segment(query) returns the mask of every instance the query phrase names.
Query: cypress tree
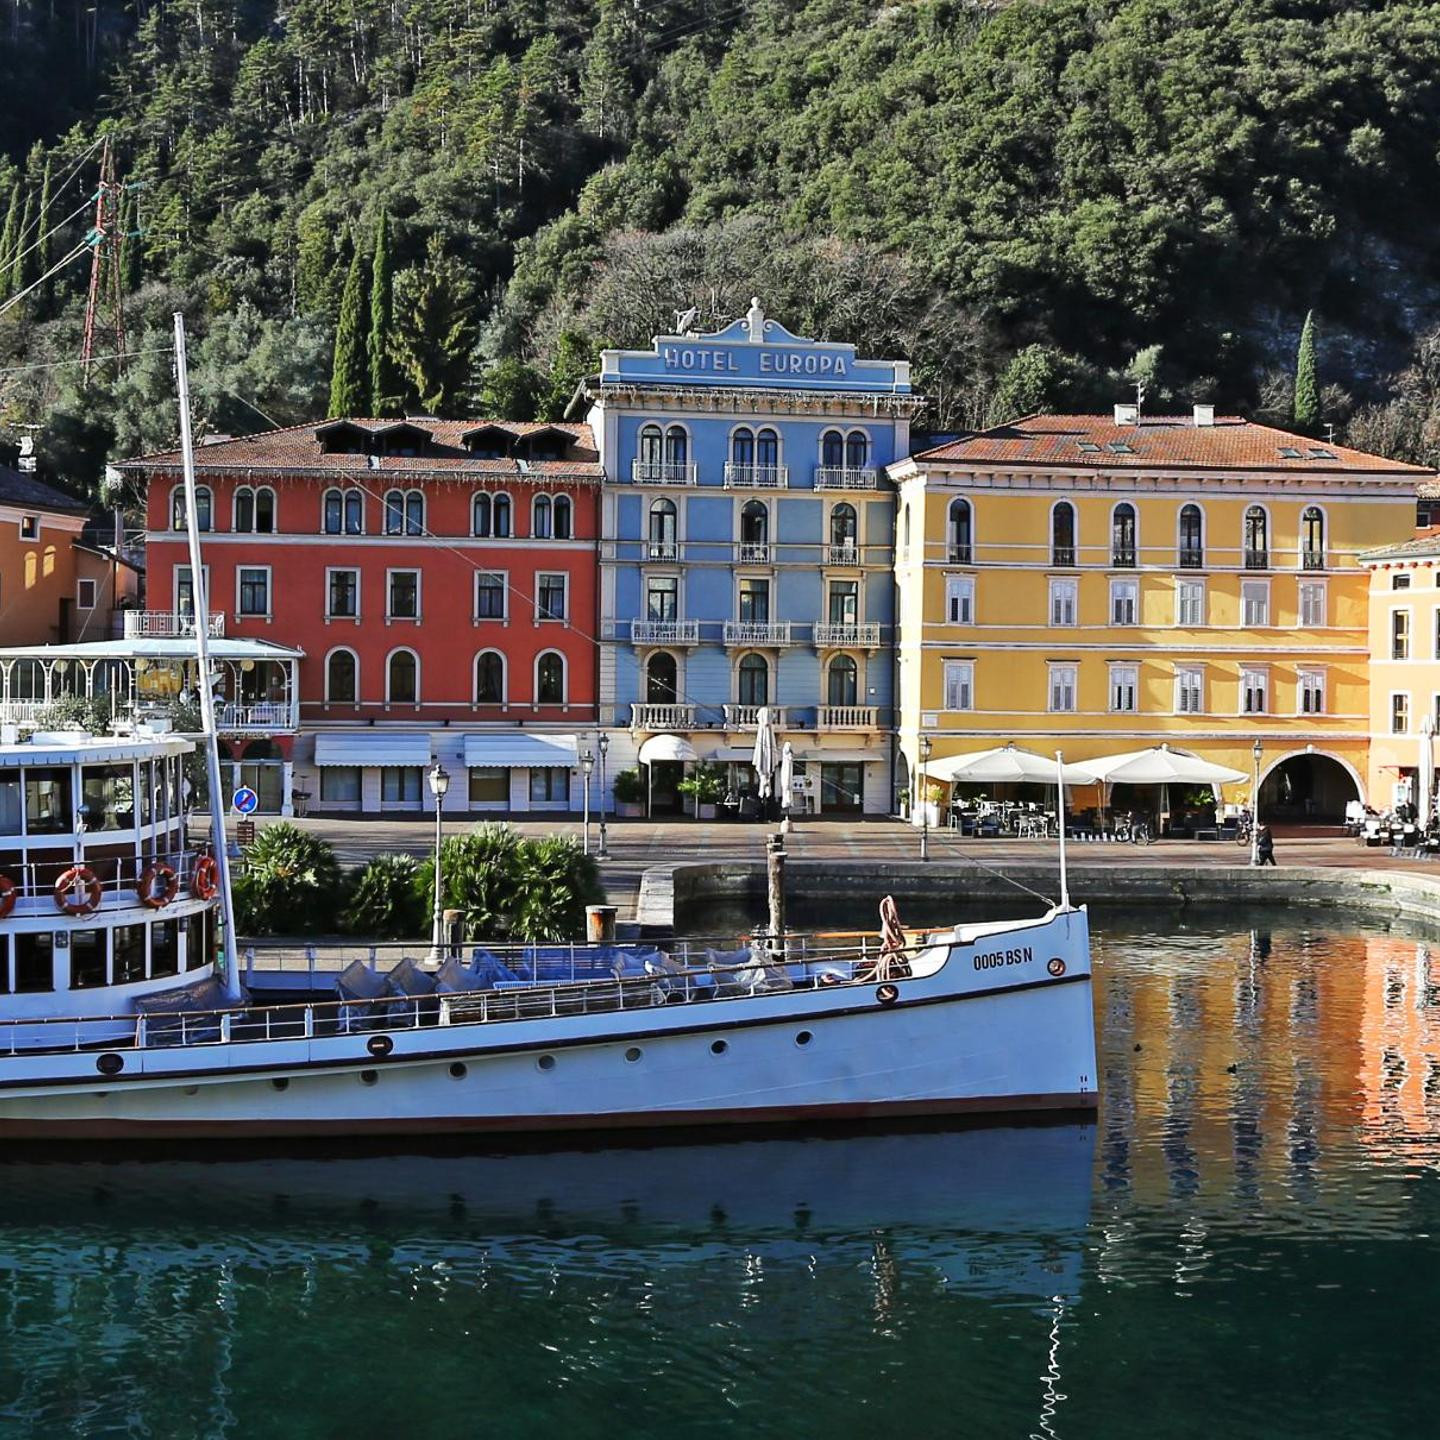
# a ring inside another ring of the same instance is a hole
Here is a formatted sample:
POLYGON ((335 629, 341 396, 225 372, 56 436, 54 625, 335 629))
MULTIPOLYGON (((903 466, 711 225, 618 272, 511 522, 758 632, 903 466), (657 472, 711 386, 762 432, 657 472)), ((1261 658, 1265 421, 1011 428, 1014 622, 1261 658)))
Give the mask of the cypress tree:
POLYGON ((48 219, 51 206, 52 172, 52 162, 48 157, 43 168, 39 208, 39 221, 36 250, 33 258, 36 275, 42 274, 49 269, 52 251, 48 235, 49 223, 48 219))
POLYGON ((399 384, 389 352, 393 305, 393 261, 390 250, 387 212, 382 209, 377 220, 371 282, 369 348, 371 413, 376 416, 386 415, 397 407, 399 384))
POLYGON ((366 277, 365 255, 357 245, 347 276, 342 296, 336 331, 330 400, 328 413, 330 418, 361 415, 366 411, 369 386, 365 331, 362 318, 366 277))
POLYGON ((12 188, 3 229, 0 229, 0 299, 7 298, 12 292, 11 277, 21 210, 21 186, 18 179, 12 188))
POLYGON ((33 241, 30 235, 34 214, 34 191, 26 189, 22 218, 16 234, 14 255, 11 266, 10 290, 14 293, 24 289, 36 272, 32 269, 33 253, 26 253, 33 241))
POLYGON ((1293 411, 1296 427, 1305 433, 1317 432, 1320 421, 1320 403, 1316 361, 1316 346, 1313 309, 1306 314, 1298 348, 1293 411))

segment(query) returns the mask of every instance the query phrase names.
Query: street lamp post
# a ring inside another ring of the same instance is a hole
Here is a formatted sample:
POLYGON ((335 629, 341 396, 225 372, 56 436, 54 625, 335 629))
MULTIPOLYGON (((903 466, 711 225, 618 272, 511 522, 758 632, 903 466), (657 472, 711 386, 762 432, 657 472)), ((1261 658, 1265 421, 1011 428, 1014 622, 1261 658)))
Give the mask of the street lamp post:
POLYGON ((445 959, 445 948, 441 849, 442 843, 442 811, 444 798, 449 789, 450 777, 438 760, 428 774, 429 786, 435 801, 435 826, 434 887, 432 923, 432 942, 429 961, 438 965, 445 959))
POLYGON ((590 780, 595 761, 593 753, 588 750, 579 758, 583 774, 583 853, 588 856, 590 852, 590 780))
POLYGON ((606 814, 607 810, 607 786, 606 761, 609 744, 608 733, 601 731, 598 737, 597 746, 599 753, 600 795, 599 800, 600 804, 597 859, 602 860, 608 859, 606 814))
POLYGON ((1258 738, 1253 745, 1252 754, 1254 763, 1252 797, 1252 828, 1250 865, 1258 868, 1259 860, 1259 834, 1260 824, 1259 809, 1260 767, 1263 750, 1262 742, 1258 738))
POLYGON ((920 856, 922 861, 928 860, 928 792, 926 768, 932 749, 932 742, 928 736, 922 735, 919 741, 920 769, 919 780, 919 801, 921 813, 920 856))

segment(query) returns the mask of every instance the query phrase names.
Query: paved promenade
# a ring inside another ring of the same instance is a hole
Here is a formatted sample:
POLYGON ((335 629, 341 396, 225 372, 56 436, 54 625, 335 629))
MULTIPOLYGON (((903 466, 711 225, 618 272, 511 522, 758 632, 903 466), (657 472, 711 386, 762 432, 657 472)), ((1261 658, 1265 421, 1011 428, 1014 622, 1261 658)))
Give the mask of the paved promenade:
MULTIPOLYGON (((606 887, 623 920, 631 917, 641 874, 651 866, 686 861, 763 860, 766 838, 776 827, 754 823, 626 820, 609 822, 609 859, 601 866, 606 887)), ((787 840, 787 852, 797 860, 853 862, 919 862, 919 831, 896 820, 797 819, 787 840)), ((344 864, 355 864, 383 852, 429 853, 433 845, 434 819, 308 819, 294 823, 330 841, 344 864)), ((1333 830, 1276 831, 1276 857, 1281 866, 1415 870, 1440 875, 1440 862, 1393 858, 1388 849, 1367 848, 1333 830)), ((1160 841, 1148 847, 1099 842, 1070 842, 1069 854, 1072 866, 1123 865, 1129 868, 1244 864, 1249 852, 1231 843, 1160 841)), ((1054 863, 1056 842, 962 839, 948 831, 930 831, 928 841, 932 861, 977 861, 987 865, 1054 863)), ((581 834, 578 823, 518 820, 510 823, 522 835, 581 834)), ((446 835, 466 834, 477 822, 457 819, 445 823, 446 835)), ((598 827, 592 822, 592 843, 598 843, 598 827)))

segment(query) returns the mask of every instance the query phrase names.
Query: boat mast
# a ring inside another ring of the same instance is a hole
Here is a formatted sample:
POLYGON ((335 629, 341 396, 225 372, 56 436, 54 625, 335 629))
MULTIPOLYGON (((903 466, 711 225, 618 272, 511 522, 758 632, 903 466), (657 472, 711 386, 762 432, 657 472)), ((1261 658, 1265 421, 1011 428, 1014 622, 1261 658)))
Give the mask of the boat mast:
POLYGON ((234 908, 224 822, 216 717, 208 651, 208 598, 199 537, 193 443, 183 313, 174 313, 175 359, 180 419, 185 506, 194 609, 194 628, 199 675, 199 690, 212 826, 212 851, 217 864, 222 917, 223 977, 227 1000, 242 999, 236 944, 234 908))
POLYGON ((1066 821, 1064 788, 1065 782, 1064 771, 1063 752, 1056 750, 1057 776, 1057 804, 1060 896, 1061 908, 1066 910, 1070 909, 1066 846, 1066 821))

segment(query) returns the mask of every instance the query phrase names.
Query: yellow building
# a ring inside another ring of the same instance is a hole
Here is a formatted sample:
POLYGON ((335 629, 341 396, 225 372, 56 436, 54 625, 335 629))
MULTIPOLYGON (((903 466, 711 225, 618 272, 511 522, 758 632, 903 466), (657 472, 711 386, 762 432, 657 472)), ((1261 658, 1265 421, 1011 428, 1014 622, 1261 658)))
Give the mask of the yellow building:
MULTIPOLYGON (((1261 806, 1269 819, 1339 819, 1348 800, 1365 795, 1370 731, 1368 574, 1358 554, 1412 531, 1417 481, 1434 473, 1196 407, 1191 416, 1138 417, 1134 406, 1116 406, 1114 416, 1034 416, 943 444, 890 467, 898 488, 896 567, 899 598, 900 747, 913 778, 921 735, 930 738, 932 760, 1010 742, 1077 761, 1165 742, 1249 774, 1255 739, 1263 743, 1261 806)), ((1247 785, 1226 793, 1229 799, 1249 799, 1247 785)))
POLYGON ((1432 736, 1440 715, 1440 567, 1440 534, 1431 533, 1366 553, 1361 558, 1369 573, 1370 621, 1370 740, 1368 781, 1370 803, 1382 811, 1402 801, 1420 803, 1416 786, 1422 745, 1435 743, 1425 733, 1427 718, 1432 736))

